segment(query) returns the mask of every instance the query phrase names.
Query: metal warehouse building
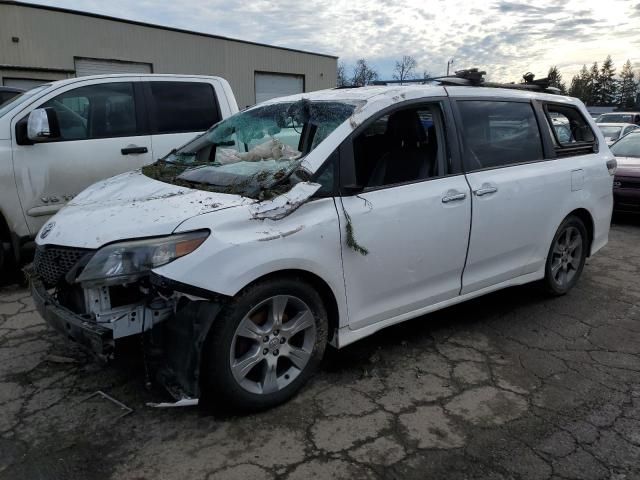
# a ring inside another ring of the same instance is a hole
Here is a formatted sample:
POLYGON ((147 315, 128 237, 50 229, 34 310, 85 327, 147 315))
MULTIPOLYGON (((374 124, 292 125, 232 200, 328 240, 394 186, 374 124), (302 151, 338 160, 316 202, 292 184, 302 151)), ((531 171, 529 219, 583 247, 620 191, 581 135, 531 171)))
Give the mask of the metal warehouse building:
POLYGON ((227 79, 231 85, 241 108, 273 97, 334 87, 336 77, 337 57, 272 46, 223 37, 64 9, 0 0, 0 85, 28 88, 47 81, 76 76, 111 73, 167 73, 216 75, 227 79))

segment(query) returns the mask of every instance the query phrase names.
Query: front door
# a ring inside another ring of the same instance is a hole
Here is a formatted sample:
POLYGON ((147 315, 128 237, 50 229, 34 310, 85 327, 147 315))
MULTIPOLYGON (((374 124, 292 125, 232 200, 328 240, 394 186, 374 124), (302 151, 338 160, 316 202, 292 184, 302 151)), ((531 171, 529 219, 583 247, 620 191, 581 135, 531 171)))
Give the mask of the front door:
POLYGON ((448 175, 450 154, 445 139, 444 119, 440 102, 413 108, 399 109, 377 119, 353 139, 353 159, 357 182, 364 189, 356 195, 343 196, 337 204, 343 232, 342 250, 350 329, 356 329, 404 315, 452 298, 459 294, 469 235, 471 208, 470 194, 464 175, 448 175))
MULTIPOLYGON (((13 163, 19 198, 31 233, 35 234, 47 220, 77 194, 93 183, 120 173, 136 169, 151 161, 151 136, 140 134, 145 115, 140 102, 136 102, 134 83, 120 81, 75 87, 58 94, 53 94, 32 108, 53 108, 57 115, 61 134, 60 138, 50 142, 30 145, 18 145, 14 137, 13 163)), ((26 120, 26 112, 22 113, 12 120, 12 130, 15 136, 15 123, 26 120)))

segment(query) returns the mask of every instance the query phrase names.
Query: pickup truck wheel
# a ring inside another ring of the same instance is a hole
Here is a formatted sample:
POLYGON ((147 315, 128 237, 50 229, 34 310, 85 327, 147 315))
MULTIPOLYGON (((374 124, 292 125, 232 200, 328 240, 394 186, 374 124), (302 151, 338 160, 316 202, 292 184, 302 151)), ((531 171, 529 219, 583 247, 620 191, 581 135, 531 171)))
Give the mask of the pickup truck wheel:
POLYGON ((574 216, 570 216, 564 220, 558 229, 551 244, 546 262, 544 284, 548 292, 555 296, 565 295, 576 284, 582 272, 585 263, 587 252, 587 231, 582 220, 574 216))
POLYGON ((319 294, 300 278, 282 278, 268 280, 250 286, 237 295, 215 320, 206 342, 202 368, 202 400, 204 405, 242 411, 257 411, 267 409, 286 401, 298 391, 315 371, 323 357, 327 341, 328 322, 326 310, 319 294))
POLYGON ((14 261, 11 247, 11 243, 0 237, 0 278, 7 280, 12 279, 15 275, 15 261, 14 261))

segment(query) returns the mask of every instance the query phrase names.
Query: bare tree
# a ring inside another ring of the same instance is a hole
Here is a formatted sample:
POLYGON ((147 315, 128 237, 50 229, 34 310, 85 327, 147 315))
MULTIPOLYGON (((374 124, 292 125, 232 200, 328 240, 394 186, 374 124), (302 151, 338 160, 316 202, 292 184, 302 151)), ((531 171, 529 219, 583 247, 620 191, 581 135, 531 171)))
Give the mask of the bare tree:
POLYGON ((369 84, 378 79, 378 73, 371 67, 364 58, 357 61, 353 71, 353 76, 351 81, 351 85, 356 86, 364 86, 369 84))
POLYGON ((404 55, 400 61, 396 61, 394 69, 393 78, 402 82, 406 80, 415 78, 415 70, 417 66, 417 61, 411 56, 404 55))
POLYGON ((337 67, 337 87, 341 87, 348 86, 349 82, 346 76, 345 70, 345 66, 344 62, 340 62, 337 67))

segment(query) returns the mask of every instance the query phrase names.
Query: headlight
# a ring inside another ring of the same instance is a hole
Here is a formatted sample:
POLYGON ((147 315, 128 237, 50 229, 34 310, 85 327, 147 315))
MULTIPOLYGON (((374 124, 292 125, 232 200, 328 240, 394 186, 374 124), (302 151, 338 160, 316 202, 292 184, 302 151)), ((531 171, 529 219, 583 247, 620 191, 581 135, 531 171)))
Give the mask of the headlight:
POLYGON ((109 283, 117 283, 121 281, 131 281, 146 274, 152 269, 169 263, 192 252, 200 246, 209 235, 209 231, 192 232, 161 237, 115 243, 103 247, 92 257, 77 279, 77 282, 89 282, 99 280, 105 280, 109 283))

